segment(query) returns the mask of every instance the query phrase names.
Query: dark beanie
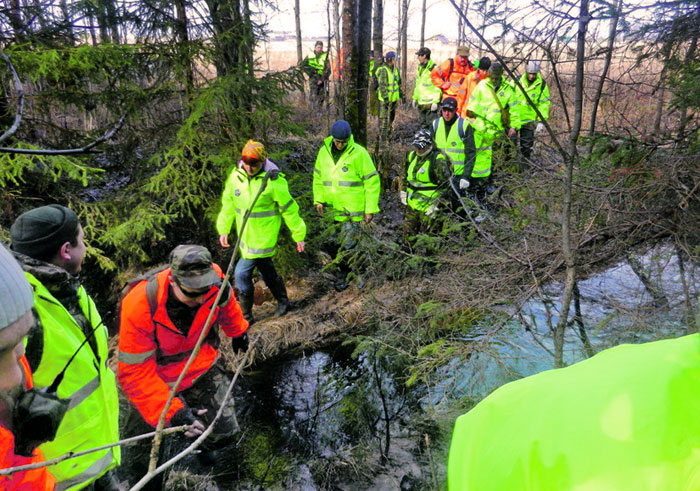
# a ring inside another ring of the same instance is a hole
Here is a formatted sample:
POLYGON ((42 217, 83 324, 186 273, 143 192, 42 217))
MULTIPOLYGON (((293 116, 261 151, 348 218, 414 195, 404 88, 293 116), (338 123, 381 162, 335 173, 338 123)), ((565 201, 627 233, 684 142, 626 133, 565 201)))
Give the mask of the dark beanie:
POLYGON ((79 223, 78 217, 75 212, 61 205, 54 204, 33 209, 20 215, 11 227, 11 248, 15 251, 36 259, 44 260, 50 258, 64 243, 74 241, 77 235, 79 223))
POLYGON ((331 129, 331 136, 336 139, 341 140, 349 140, 351 133, 351 128, 348 122, 344 120, 337 120, 333 125, 331 129))

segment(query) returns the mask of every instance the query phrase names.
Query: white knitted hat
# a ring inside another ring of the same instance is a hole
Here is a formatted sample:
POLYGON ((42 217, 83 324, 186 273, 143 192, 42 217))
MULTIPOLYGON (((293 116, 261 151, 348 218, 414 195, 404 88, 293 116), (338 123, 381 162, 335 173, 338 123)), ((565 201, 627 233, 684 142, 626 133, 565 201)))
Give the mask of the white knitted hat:
POLYGON ((539 63, 535 61, 528 61, 526 69, 527 74, 528 73, 539 73, 539 63))
POLYGON ((9 251, 2 245, 0 245, 0 329, 7 327, 22 317, 28 311, 33 307, 34 301, 32 289, 21 268, 9 251))

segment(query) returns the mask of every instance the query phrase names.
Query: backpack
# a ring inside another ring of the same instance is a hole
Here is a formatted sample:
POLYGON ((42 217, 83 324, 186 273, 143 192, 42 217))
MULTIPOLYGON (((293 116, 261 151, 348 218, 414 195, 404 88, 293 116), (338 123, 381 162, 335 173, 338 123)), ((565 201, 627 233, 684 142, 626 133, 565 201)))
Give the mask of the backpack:
POLYGON ((144 281, 147 281, 146 292, 151 317, 153 317, 157 309, 157 297, 158 289, 157 274, 163 271, 170 266, 166 264, 151 269, 129 280, 122 288, 118 307, 118 311, 121 316, 121 304, 126 295, 139 284, 144 281))

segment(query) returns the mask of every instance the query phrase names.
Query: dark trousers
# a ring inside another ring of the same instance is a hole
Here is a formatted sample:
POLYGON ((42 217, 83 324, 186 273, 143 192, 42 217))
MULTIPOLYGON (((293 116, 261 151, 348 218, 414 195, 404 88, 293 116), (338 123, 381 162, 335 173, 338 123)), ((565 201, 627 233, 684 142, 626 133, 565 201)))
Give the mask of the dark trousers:
POLYGON ((420 119, 421 124, 421 128, 430 129, 432 128, 433 122, 439 115, 438 111, 430 111, 430 105, 419 105, 418 108, 420 119))
POLYGON ((311 101, 319 107, 323 105, 325 99, 326 91, 326 83, 323 79, 319 78, 312 78, 309 83, 310 87, 311 101))
POLYGON ((531 157, 534 143, 535 122, 531 122, 523 125, 517 133, 512 139, 513 143, 517 146, 519 139, 519 145, 521 156, 528 161, 531 157))
POLYGON ((244 295, 251 295, 255 292, 252 280, 253 271, 256 267, 261 275, 266 285, 273 291, 278 282, 279 277, 273 264, 272 257, 262 257, 249 259, 241 258, 236 265, 234 274, 235 280, 235 285, 239 292, 244 295))

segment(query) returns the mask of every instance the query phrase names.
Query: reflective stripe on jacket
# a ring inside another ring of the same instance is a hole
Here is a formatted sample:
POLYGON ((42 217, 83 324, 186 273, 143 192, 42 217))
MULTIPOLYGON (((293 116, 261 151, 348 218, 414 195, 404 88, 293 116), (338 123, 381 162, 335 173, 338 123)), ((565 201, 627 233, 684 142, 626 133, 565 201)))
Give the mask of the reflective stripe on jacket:
MULTIPOLYGON (((549 87, 538 72, 534 81, 530 84, 527 79, 527 74, 523 74, 519 81, 526 91, 529 97, 537 107, 546 121, 549 117, 550 99, 549 87)), ((517 112, 519 128, 523 125, 528 123, 537 121, 539 119, 535 111, 530 105, 518 86, 514 86, 517 101, 517 105, 514 108, 514 112, 517 112)))
POLYGON ((406 183, 407 181, 407 204, 413 209, 418 211, 425 212, 440 194, 440 187, 446 183, 439 180, 441 175, 445 180, 449 178, 449 162, 441 152, 435 150, 422 157, 418 156, 415 151, 411 151, 407 156, 408 165, 406 183))
MULTIPOLYGON (((72 356, 77 354, 66 371, 57 391, 59 397, 72 399, 58 430, 56 437, 53 441, 42 444, 40 448, 47 459, 53 459, 71 451, 77 452, 119 441, 119 409, 115 374, 107 367, 108 351, 108 332, 102 321, 95 305, 81 285, 78 290, 79 306, 94 330, 94 337, 98 352, 94 352, 90 343, 86 343, 78 350, 86 336, 78 323, 67 310, 36 277, 29 273, 24 272, 34 291, 35 308, 43 328, 43 354, 33 375, 36 388, 48 387, 72 356)), ((79 489, 86 486, 108 470, 119 465, 121 454, 118 446, 58 463, 50 467, 50 471, 57 481, 56 490, 79 489)))
POLYGON ((289 193, 287 181, 275 163, 268 159, 259 173, 249 178, 241 163, 229 175, 221 199, 222 207, 217 219, 216 228, 219 235, 228 234, 235 219, 237 233, 241 238, 240 250, 243 258, 269 257, 274 255, 283 216, 295 242, 303 241, 306 235, 306 226, 299 214, 299 206, 289 193), (245 214, 260 188, 266 175, 269 175, 265 189, 258 199, 248 219, 245 230, 241 231, 241 225, 245 214))
MULTIPOLYGON (((219 288, 212 286, 186 334, 173 324, 167 313, 166 306, 172 269, 167 268, 156 275, 158 287, 156 311, 152 318, 146 291, 147 280, 138 284, 122 299, 119 345, 118 379, 125 393, 147 423, 155 426, 168 398, 171 385, 175 382, 186 363, 203 329, 219 288)), ((212 324, 217 323, 229 337, 238 337, 247 330, 248 325, 235 298, 232 294, 227 302, 215 309, 212 324)), ((218 357, 218 351, 205 339, 200 350, 178 388, 181 391, 193 385, 198 378, 209 370, 218 357)), ((175 397, 166 415, 166 423, 183 406, 183 402, 175 397)), ((220 267, 214 263, 215 270, 223 277, 220 267)), ((214 333, 208 332, 207 337, 214 333)))
POLYGON ((384 101, 393 102, 399 100, 400 96, 400 76, 397 67, 390 68, 386 65, 381 65, 376 69, 376 74, 378 81, 378 86, 377 93, 379 101, 384 101))
POLYGON ((308 64, 319 76, 323 76, 325 68, 327 57, 327 52, 324 52, 319 55, 318 56, 315 52, 307 57, 308 64))
MULTIPOLYGON (((440 65, 436 65, 432 70, 431 75, 431 80, 436 87, 441 88, 444 82, 449 82, 450 86, 446 89, 441 89, 443 93, 442 99, 449 97, 454 97, 457 101, 464 100, 464 91, 462 85, 468 74, 474 70, 468 61, 467 66, 462 66, 453 59, 451 57, 440 65)), ((460 107, 458 107, 457 113, 460 114, 460 107)))
POLYGON ((460 175, 464 172, 465 154, 465 148, 462 140, 468 123, 463 118, 458 118, 452 125, 448 134, 446 134, 446 125, 443 117, 434 119, 433 126, 434 139, 436 147, 446 155, 453 164, 453 174, 460 175))
MULTIPOLYGON (((0 489, 7 490, 48 491, 54 490, 55 479, 48 471, 47 466, 42 468, 16 472, 8 476, 0 476, 0 489)), ((14 436, 11 431, 0 425, 0 468, 4 469, 21 466, 40 463, 45 460, 41 450, 37 448, 32 457, 25 457, 14 454, 14 436)), ((26 358, 22 356, 19 361, 25 380, 25 389, 33 388, 32 377, 26 358)))
POLYGON ((425 66, 419 64, 412 99, 417 101, 418 105, 431 105, 434 103, 439 103, 442 96, 442 90, 434 85, 431 78, 431 72, 435 65, 434 60, 428 60, 425 66))
POLYGON ((379 212, 380 179, 371 157, 364 147, 354 142, 354 138, 352 134, 345 148, 337 162, 334 162, 331 151, 332 137, 327 137, 318 153, 315 164, 313 178, 313 196, 314 204, 330 205, 334 208, 336 221, 362 221, 365 214, 375 214, 379 212))

